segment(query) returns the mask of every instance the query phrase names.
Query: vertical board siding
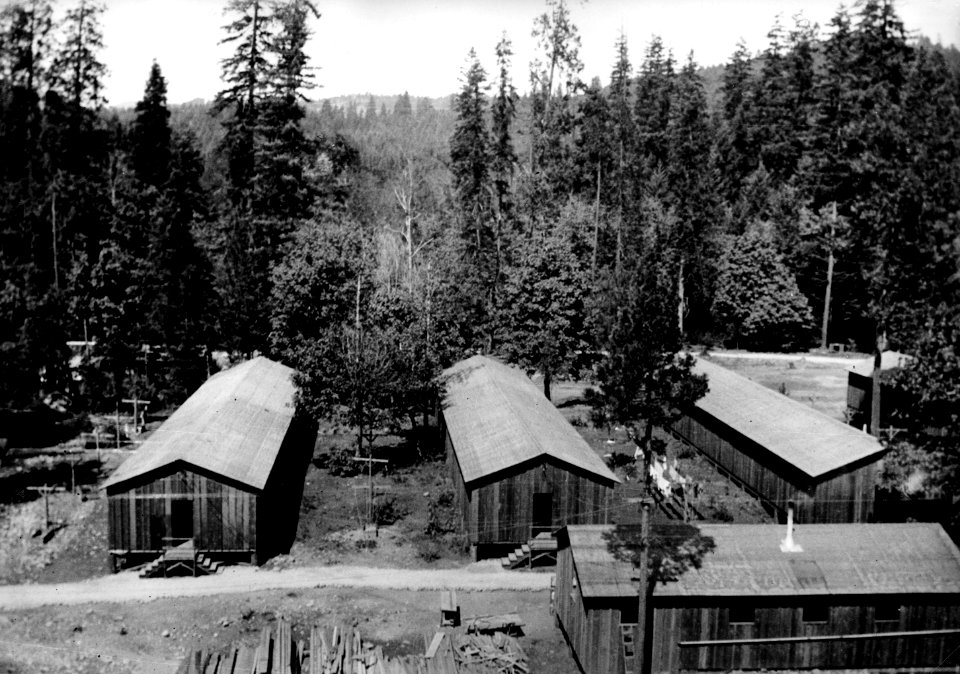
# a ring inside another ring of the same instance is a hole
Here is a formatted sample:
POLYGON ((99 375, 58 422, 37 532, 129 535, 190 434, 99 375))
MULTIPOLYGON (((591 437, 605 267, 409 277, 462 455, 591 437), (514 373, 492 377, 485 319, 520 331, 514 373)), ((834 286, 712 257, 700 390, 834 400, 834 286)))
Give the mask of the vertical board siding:
POLYGON ((795 518, 798 523, 857 523, 870 521, 872 517, 878 462, 851 467, 828 478, 809 481, 778 457, 732 432, 724 432, 721 423, 696 412, 692 415, 686 415, 671 428, 675 434, 692 446, 753 493, 784 512, 791 502, 795 508, 795 518))
MULTIPOLYGON (((580 591, 579 582, 575 588, 574 583, 577 577, 572 553, 569 547, 562 547, 558 552, 555 592, 555 608, 558 621, 585 674, 622 674, 625 668, 620 630, 621 611, 631 602, 635 604, 639 599, 635 596, 600 601, 588 598, 585 602, 580 591)), ((634 638, 638 648, 641 643, 636 632, 634 638)))
POLYGON ((189 471, 181 470, 127 490, 108 494, 109 538, 111 549, 132 552, 158 552, 163 550, 163 538, 172 536, 172 501, 180 499, 193 500, 193 535, 197 547, 202 550, 230 552, 250 552, 256 550, 256 504, 258 495, 189 471))
MULTIPOLYGON (((651 673, 662 674, 684 670, 693 671, 783 669, 885 669, 960 666, 960 636, 950 635, 845 641, 804 642, 746 645, 741 644, 694 647, 679 647, 679 642, 686 641, 863 634, 960 628, 960 606, 947 603, 902 606, 899 620, 876 622, 874 604, 829 606, 827 622, 804 622, 802 606, 757 606, 754 624, 729 623, 729 607, 712 606, 656 607, 654 611, 654 637, 651 673)), ((959 604, 958 597, 952 597, 952 603, 959 604)))
MULTIPOLYGON (((465 486, 466 498, 477 503, 476 513, 465 513, 468 518, 468 533, 471 543, 523 543, 531 538, 533 521, 533 494, 551 492, 553 496, 551 525, 555 530, 566 524, 602 524, 608 522, 614 486, 605 484, 586 475, 576 473, 563 467, 544 460, 536 465, 507 474, 492 482, 478 487, 465 486)), ((455 465, 455 454, 451 453, 455 465)))

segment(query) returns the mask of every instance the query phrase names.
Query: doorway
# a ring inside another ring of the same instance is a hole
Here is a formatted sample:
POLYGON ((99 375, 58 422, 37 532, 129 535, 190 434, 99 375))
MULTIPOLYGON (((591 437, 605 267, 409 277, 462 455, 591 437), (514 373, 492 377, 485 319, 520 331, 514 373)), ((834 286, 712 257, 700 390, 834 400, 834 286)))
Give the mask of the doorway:
POLYGON ((193 539, 193 501, 189 499, 175 499, 171 501, 171 521, 170 536, 174 539, 179 539, 171 542, 175 545, 182 543, 186 539, 193 539))
POLYGON ((532 537, 540 533, 551 533, 553 530, 553 521, 552 492, 533 493, 533 508, 532 537))

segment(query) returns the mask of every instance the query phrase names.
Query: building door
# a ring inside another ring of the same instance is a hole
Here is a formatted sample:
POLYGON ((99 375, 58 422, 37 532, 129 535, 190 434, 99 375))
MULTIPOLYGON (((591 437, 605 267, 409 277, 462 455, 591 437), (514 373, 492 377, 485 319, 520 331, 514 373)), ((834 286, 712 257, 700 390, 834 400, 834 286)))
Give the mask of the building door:
POLYGON ((532 537, 540 533, 549 533, 553 531, 552 502, 552 492, 544 492, 542 493, 534 493, 533 498, 533 516, 532 537))
POLYGON ((171 501, 171 527, 170 536, 175 540, 170 542, 176 545, 185 541, 183 539, 192 539, 194 534, 193 527, 193 501, 190 499, 175 499, 171 501))

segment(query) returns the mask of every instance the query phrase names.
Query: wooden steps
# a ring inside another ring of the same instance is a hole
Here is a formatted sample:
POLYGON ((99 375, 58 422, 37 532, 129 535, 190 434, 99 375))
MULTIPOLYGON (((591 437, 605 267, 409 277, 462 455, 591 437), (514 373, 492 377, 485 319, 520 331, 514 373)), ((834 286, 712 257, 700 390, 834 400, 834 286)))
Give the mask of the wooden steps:
POLYGON ((509 569, 515 569, 524 566, 532 567, 539 562, 556 563, 557 540, 549 533, 540 533, 500 560, 502 567, 509 569))
POLYGON ((212 560, 207 553, 196 551, 191 540, 176 547, 169 549, 141 569, 139 577, 143 578, 164 577, 172 575, 210 575, 218 573, 224 566, 224 562, 212 560))

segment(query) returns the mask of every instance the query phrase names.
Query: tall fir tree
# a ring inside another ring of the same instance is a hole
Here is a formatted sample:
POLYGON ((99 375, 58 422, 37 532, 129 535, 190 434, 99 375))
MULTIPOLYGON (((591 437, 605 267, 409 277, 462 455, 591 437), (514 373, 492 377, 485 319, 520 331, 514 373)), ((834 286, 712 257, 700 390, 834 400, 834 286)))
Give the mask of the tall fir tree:
POLYGON ((453 184, 463 224, 463 236, 469 243, 477 259, 487 258, 490 247, 490 139, 486 124, 487 101, 485 91, 486 74, 477 57, 475 51, 470 49, 463 72, 461 89, 454 101, 457 122, 450 140, 450 156, 453 184))
POLYGON ((496 47, 497 75, 495 83, 495 91, 490 104, 491 132, 491 146, 490 169, 495 195, 494 204, 498 221, 498 228, 508 227, 513 217, 512 183, 518 160, 513 144, 513 126, 516 120, 518 95, 512 81, 511 73, 512 43, 504 32, 496 47))
POLYGON ((135 105, 135 116, 130 135, 130 153, 134 174, 143 183, 157 187, 161 186, 169 176, 171 133, 169 121, 170 112, 167 106, 167 86, 158 64, 153 62, 143 98, 135 105))
POLYGON ((720 113, 722 122, 718 133, 718 151, 725 169, 722 177, 724 197, 729 201, 735 201, 746 179, 757 167, 758 155, 753 125, 755 117, 756 93, 751 56, 745 43, 741 40, 724 69, 721 86, 722 104, 720 113))

